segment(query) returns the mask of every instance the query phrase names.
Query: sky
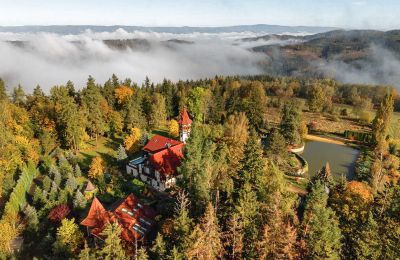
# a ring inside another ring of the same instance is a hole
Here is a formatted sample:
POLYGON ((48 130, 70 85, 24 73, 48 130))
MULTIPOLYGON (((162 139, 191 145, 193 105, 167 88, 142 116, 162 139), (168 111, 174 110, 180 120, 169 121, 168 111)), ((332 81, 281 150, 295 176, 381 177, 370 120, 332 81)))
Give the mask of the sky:
POLYGON ((0 25, 4 26, 21 25, 125 25, 152 26, 222 26, 252 24, 301 25, 310 26, 331 26, 349 29, 377 29, 386 30, 400 28, 400 20, 397 16, 400 12, 400 0, 394 0, 0 0, 0 25))

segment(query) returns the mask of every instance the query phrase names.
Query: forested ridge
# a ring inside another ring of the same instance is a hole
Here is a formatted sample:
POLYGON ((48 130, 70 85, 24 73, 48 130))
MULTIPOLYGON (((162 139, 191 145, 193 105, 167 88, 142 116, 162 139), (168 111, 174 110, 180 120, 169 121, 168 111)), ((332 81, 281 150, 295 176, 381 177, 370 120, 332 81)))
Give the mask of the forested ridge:
POLYGON ((217 76, 209 79, 154 83, 149 78, 140 86, 129 79, 121 80, 113 76, 102 85, 89 75, 86 86, 74 86, 73 81, 53 87, 46 93, 38 85, 32 93, 25 93, 23 86, 8 89, 4 81, 0 81, 0 258, 78 259, 400 259, 400 205, 399 166, 400 122, 397 114, 400 110, 400 97, 396 90, 389 86, 355 85, 344 84, 328 79, 281 78, 265 76, 231 77, 217 76), (193 124, 178 173, 182 175, 177 184, 164 196, 158 195, 139 181, 126 174, 125 166, 128 160, 133 159, 154 133, 177 139, 179 132, 178 123, 180 112, 185 106, 188 110, 193 124), (290 173, 298 167, 296 157, 287 148, 302 146, 308 132, 321 132, 323 119, 334 123, 353 122, 344 129, 331 129, 330 134, 348 140, 362 152, 356 163, 356 175, 354 180, 332 178, 329 163, 311 178, 302 178, 306 185, 301 192, 293 188, 299 180, 290 173), (96 189, 96 198, 108 205, 133 193, 157 210, 156 226, 143 242, 128 245, 121 238, 121 228, 115 224, 109 224, 102 234, 105 238, 102 245, 93 244, 84 227, 78 224, 86 216, 94 195, 85 186, 89 180, 96 189), (345 129, 357 133, 358 129, 370 137, 358 140, 355 135, 345 136, 345 129), (311 114, 318 118, 310 123, 305 115, 311 114), (271 115, 279 118, 278 123, 271 119, 271 115))

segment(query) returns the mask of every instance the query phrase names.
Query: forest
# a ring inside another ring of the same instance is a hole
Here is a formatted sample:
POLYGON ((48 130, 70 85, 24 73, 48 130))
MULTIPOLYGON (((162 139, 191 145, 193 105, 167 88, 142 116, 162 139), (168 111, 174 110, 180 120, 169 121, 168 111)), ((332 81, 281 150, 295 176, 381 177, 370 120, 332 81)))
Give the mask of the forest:
POLYGON ((47 93, 38 85, 32 93, 25 93, 23 86, 11 87, 0 79, 0 258, 11 259, 336 259, 399 259, 400 253, 400 97, 395 87, 387 86, 345 84, 329 79, 258 76, 227 77, 219 76, 198 80, 153 82, 148 78, 140 85, 129 79, 120 80, 115 74, 106 83, 98 83, 90 75, 85 86, 76 86, 71 81, 51 88, 47 93), (180 113, 186 107, 193 123, 178 172, 181 176, 174 187, 161 194, 126 173, 126 163, 137 156, 145 144, 156 134, 178 140, 180 113), (156 211, 155 226, 143 240, 128 244, 121 236, 121 226, 110 221, 102 232, 102 242, 97 244, 80 223, 87 215, 94 197, 108 207, 132 193, 156 211), (333 178, 329 162, 318 172, 299 177, 291 174, 298 165, 298 157, 287 148, 301 148, 310 132, 346 141, 360 151, 355 167, 355 178, 333 178))

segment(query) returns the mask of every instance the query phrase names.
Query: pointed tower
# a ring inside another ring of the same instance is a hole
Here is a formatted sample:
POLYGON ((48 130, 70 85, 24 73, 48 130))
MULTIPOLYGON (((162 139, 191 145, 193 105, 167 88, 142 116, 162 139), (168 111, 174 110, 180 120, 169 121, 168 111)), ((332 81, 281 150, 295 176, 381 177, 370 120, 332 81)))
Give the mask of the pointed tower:
POLYGON ((184 107, 181 113, 180 119, 178 123, 179 123, 179 127, 180 139, 181 142, 186 143, 186 140, 189 138, 190 134, 192 121, 189 116, 186 107, 184 107))

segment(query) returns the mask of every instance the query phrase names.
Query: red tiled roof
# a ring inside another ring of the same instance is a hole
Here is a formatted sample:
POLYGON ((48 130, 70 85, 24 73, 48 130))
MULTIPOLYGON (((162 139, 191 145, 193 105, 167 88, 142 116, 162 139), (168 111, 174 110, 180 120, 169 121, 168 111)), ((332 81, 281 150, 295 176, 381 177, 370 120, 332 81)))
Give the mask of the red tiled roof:
POLYGON ((106 224, 110 222, 118 222, 122 229, 121 235, 124 240, 131 242, 144 236, 152 228, 154 223, 153 220, 157 213, 149 206, 142 204, 138 198, 132 194, 129 194, 118 206, 114 211, 106 211, 98 199, 94 198, 87 217, 81 222, 82 225, 90 227, 90 233, 101 238, 101 233, 105 227, 106 224))
POLYGON ((189 116, 187 111, 186 106, 181 113, 180 119, 178 123, 182 125, 188 125, 192 124, 192 121, 189 116))
POLYGON ((152 153, 156 153, 167 148, 168 148, 169 145, 171 147, 182 143, 178 141, 173 139, 172 139, 159 135, 154 135, 150 141, 144 146, 143 150, 152 153))
POLYGON ((161 174, 165 176, 167 176, 176 172, 177 167, 179 167, 181 163, 181 159, 184 158, 183 151, 183 147, 186 145, 182 143, 179 144, 171 147, 158 152, 152 155, 151 155, 149 159, 156 171, 157 170, 161 174))
POLYGON ((96 227, 103 226, 107 223, 109 222, 109 214, 105 209, 99 200, 95 197, 94 196, 89 212, 87 216, 80 224, 85 226, 92 227, 96 227))

